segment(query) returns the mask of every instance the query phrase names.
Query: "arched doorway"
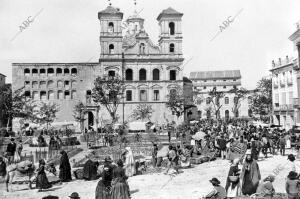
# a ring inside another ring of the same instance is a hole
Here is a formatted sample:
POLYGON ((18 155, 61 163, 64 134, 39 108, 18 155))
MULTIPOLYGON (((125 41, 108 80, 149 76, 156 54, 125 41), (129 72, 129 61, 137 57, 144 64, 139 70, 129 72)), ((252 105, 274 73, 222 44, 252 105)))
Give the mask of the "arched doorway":
POLYGON ((229 110, 225 110, 225 120, 228 121, 229 119, 229 110))
POLYGON ((94 115, 90 110, 88 113, 88 126, 89 128, 93 126, 94 126, 94 115))

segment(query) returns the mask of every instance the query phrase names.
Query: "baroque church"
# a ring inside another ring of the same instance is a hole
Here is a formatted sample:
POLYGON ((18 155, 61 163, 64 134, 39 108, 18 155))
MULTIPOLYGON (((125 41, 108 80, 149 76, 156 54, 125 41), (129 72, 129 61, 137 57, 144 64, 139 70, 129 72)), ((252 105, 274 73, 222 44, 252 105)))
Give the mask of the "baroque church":
MULTIPOLYGON (((173 121, 179 122, 175 114, 170 111, 166 106, 167 96, 173 90, 183 86, 182 64, 184 59, 182 52, 182 33, 181 24, 183 14, 171 8, 163 10, 157 17, 158 25, 160 29, 158 45, 153 44, 149 36, 144 28, 144 19, 135 11, 133 15, 124 20, 123 14, 119 9, 110 5, 106 8, 98 13, 98 18, 100 22, 100 45, 101 49, 99 62, 93 63, 12 63, 13 71, 13 91, 24 86, 26 95, 34 100, 58 104, 60 108, 55 123, 74 123, 73 113, 74 107, 79 101, 86 105, 88 111, 86 115, 85 127, 90 126, 96 127, 104 124, 110 122, 110 117, 105 107, 95 104, 91 97, 91 91, 93 87, 95 79, 99 76, 114 76, 118 75, 124 78, 126 87, 124 95, 124 105, 120 104, 117 111, 120 124, 123 118, 129 122, 135 119, 131 118, 133 111, 138 104, 148 104, 152 106, 153 112, 151 116, 151 121, 157 124, 161 124, 173 121)), ((17 119, 13 121, 13 129, 17 131, 22 123, 17 119)))

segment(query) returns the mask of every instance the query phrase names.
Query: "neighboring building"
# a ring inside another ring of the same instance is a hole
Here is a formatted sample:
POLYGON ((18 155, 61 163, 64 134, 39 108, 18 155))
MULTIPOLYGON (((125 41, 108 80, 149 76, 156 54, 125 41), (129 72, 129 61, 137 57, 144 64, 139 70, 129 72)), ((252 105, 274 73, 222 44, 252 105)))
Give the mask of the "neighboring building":
MULTIPOLYGON (((181 65, 184 59, 182 53, 182 40, 181 19, 183 14, 178 12, 171 8, 162 11, 157 18, 160 31, 158 46, 154 45, 150 39, 144 28, 144 19, 139 16, 136 12, 126 20, 127 28, 125 36, 122 35, 122 27, 123 13, 117 8, 110 6, 98 13, 98 18, 100 22, 100 45, 101 49, 99 63, 13 63, 13 88, 14 90, 23 86, 26 88, 26 94, 36 100, 41 100, 47 102, 54 102, 60 105, 60 110, 56 122, 73 122, 73 107, 80 100, 88 106, 86 125, 94 126, 111 119, 105 107, 100 107, 94 104, 91 99, 91 91, 94 81, 97 76, 110 75, 108 76, 123 75, 126 85, 124 108, 124 117, 127 121, 131 119, 132 110, 140 103, 151 104, 154 111, 150 121, 157 123, 164 123, 167 121, 178 120, 166 106, 167 96, 170 91, 183 86, 183 81, 181 65)), ((120 103, 117 113, 121 123, 123 116, 123 107, 120 103)), ((15 127, 17 129, 17 121, 14 121, 15 127)))
POLYGON ((272 85, 273 119, 273 123, 277 125, 281 125, 287 129, 291 129, 296 123, 298 115, 298 110, 294 107, 295 100, 298 96, 297 83, 297 72, 295 69, 294 64, 295 58, 290 58, 287 56, 283 59, 279 58, 278 62, 272 61, 272 69, 270 70, 272 73, 272 85))
MULTIPOLYGON (((5 121, 3 110, 0 109, 0 128, 4 127, 5 126, 7 125, 5 123, 6 119, 5 121)), ((4 86, 6 81, 6 76, 0 73, 0 87, 4 86)), ((2 99, 1 94, 0 96, 0 105, 2 101, 2 99)))
POLYGON ((225 70, 223 71, 207 71, 191 72, 189 79, 193 81, 194 92, 198 93, 194 103, 197 104, 198 114, 197 112, 198 118, 214 118, 214 111, 212 103, 210 101, 209 95, 208 93, 215 88, 217 91, 221 91, 225 93, 224 97, 220 99, 220 105, 222 105, 220 112, 220 117, 228 119, 228 118, 236 116, 241 117, 248 117, 253 114, 249 108, 248 101, 249 101, 248 96, 241 100, 237 115, 234 115, 233 107, 234 107, 235 94, 228 92, 235 88, 241 88, 241 75, 239 70, 225 70))

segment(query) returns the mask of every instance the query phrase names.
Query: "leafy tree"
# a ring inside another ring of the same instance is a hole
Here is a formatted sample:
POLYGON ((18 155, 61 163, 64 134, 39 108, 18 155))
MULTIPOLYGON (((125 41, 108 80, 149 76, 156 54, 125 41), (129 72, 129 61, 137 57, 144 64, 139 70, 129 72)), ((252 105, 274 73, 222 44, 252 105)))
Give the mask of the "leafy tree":
POLYGON ((257 88, 256 88, 254 93, 251 98, 251 102, 250 107, 253 113, 259 115, 262 120, 265 117, 270 117, 272 113, 272 82, 271 78, 267 77, 263 77, 257 84, 257 88))
POLYGON ((249 92, 249 91, 244 88, 238 88, 236 87, 232 89, 229 92, 234 94, 234 104, 232 108, 232 111, 235 117, 238 117, 238 112, 241 106, 241 102, 245 99, 249 92))
POLYGON ((147 119, 150 120, 151 115, 153 112, 152 106, 151 105, 143 104, 139 104, 133 111, 132 115, 131 115, 134 119, 139 120, 145 121, 143 120, 147 119))
POLYGON ((102 105, 106 108, 110 115, 113 123, 117 121, 117 117, 116 113, 117 109, 123 98, 123 94, 125 89, 123 80, 118 76, 113 77, 109 77, 105 76, 107 77, 97 77, 95 81, 94 82, 94 87, 92 90, 92 94, 93 100, 94 102, 102 105))
POLYGON ((208 94, 209 96, 210 104, 214 105, 211 107, 213 107, 215 116, 218 121, 220 118, 220 110, 222 106, 220 103, 220 98, 221 100, 224 96, 224 92, 220 91, 216 91, 218 90, 214 87, 211 91, 210 90, 208 94))
POLYGON ((86 120, 85 116, 86 112, 86 107, 80 100, 74 107, 73 112, 73 116, 76 122, 79 122, 80 126, 80 129, 82 133, 84 130, 84 121, 86 120))
POLYGON ((0 109, 3 111, 4 115, 3 113, 4 118, 7 118, 7 128, 8 128, 13 118, 22 118, 26 120, 31 120, 31 121, 35 120, 35 113, 34 108, 35 110, 36 105, 33 100, 25 95, 24 87, 18 89, 14 91, 12 91, 11 85, 6 85, 1 87, 0 88, 1 99, 0 102, 0 109))
POLYGON ((55 119, 56 118, 56 114, 59 110, 59 106, 57 104, 53 103, 52 104, 50 103, 48 104, 44 102, 41 102, 41 104, 38 110, 37 117, 37 122, 41 124, 46 124, 48 131, 48 128, 55 119))
POLYGON ((178 119, 184 112, 185 110, 185 99, 182 88, 177 88, 176 90, 174 89, 171 90, 168 96, 167 95, 168 100, 166 104, 166 105, 173 113, 174 111, 178 119))

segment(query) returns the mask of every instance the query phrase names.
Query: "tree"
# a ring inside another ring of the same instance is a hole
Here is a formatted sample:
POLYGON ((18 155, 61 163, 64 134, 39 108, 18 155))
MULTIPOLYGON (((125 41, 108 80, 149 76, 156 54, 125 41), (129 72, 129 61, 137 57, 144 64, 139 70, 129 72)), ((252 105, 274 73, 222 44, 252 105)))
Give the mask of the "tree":
POLYGON ((185 110, 185 99, 184 97, 182 88, 177 88, 176 90, 174 89, 170 90, 170 92, 168 96, 167 95, 168 100, 166 104, 166 105, 173 113, 174 111, 178 119, 184 112, 185 110))
POLYGON ((114 76, 116 77, 97 77, 95 81, 94 82, 94 87, 92 90, 92 94, 93 100, 94 102, 102 105, 106 108, 110 115, 112 119, 112 123, 116 122, 117 121, 117 117, 116 113, 117 109, 123 98, 124 90, 125 90, 124 83, 120 77, 118 76, 114 76))
POLYGON ((214 87, 211 91, 210 90, 208 94, 209 96, 210 104, 214 105, 213 106, 215 116, 218 121, 220 118, 220 110, 222 106, 220 103, 220 98, 221 100, 224 96, 224 92, 220 91, 216 91, 218 90, 214 87))
POLYGON ((132 115, 131 115, 134 119, 139 120, 145 121, 143 120, 147 119, 150 120, 151 115, 153 112, 152 106, 151 105, 143 104, 139 104, 133 111, 132 115))
POLYGON ((241 102, 245 99, 249 92, 249 91, 244 88, 238 88, 236 87, 232 89, 228 92, 234 94, 234 104, 232 108, 232 111, 235 117, 238 117, 238 112, 241 106, 241 102))
POLYGON ((51 124, 56 118, 56 114, 59 110, 59 106, 57 104, 53 103, 52 104, 50 103, 48 104, 42 101, 38 111, 37 116, 37 122, 41 124, 46 124, 48 131, 48 128, 51 124))
POLYGON ((86 111, 86 107, 80 100, 74 107, 73 112, 73 116, 76 122, 79 122, 80 126, 80 129, 83 134, 84 128, 84 121, 86 120, 85 115, 86 111))
POLYGON ((265 117, 270 117, 272 113, 272 82, 271 78, 267 77, 263 77, 257 84, 257 88, 256 88, 254 93, 251 98, 251 102, 250 107, 253 113, 259 115, 262 120, 264 116, 265 117))
POLYGON ((4 118, 7 118, 7 129, 13 118, 22 118, 26 120, 31 120, 31 121, 35 120, 36 116, 35 115, 36 112, 34 110, 37 105, 34 102, 30 97, 25 95, 24 87, 18 89, 14 91, 12 91, 11 85, 5 85, 1 87, 0 88, 1 97, 0 104, 0 108, 3 112, 4 118))

